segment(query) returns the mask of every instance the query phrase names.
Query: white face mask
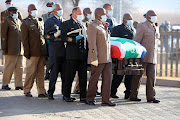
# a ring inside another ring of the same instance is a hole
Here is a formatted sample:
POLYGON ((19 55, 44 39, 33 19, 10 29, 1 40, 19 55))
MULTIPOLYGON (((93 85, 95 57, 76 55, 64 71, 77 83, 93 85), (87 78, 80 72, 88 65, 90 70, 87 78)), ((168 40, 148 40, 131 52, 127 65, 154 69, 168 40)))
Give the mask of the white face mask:
POLYGON ((33 10, 32 12, 31 10, 31 16, 35 18, 36 18, 38 14, 37 10, 33 10))
POLYGON ((19 18, 18 17, 18 13, 14 14, 13 14, 12 18, 15 19, 19 18))
POLYGON ((59 17, 63 16, 63 10, 59 10, 58 9, 57 14, 59 17))
POLYGON ((101 18, 101 22, 105 22, 107 20, 107 16, 106 15, 102 15, 101 18))
POLYGON ((89 20, 92 19, 92 14, 87 14, 87 16, 86 16, 89 20))
POLYGON ((52 7, 47 7, 47 11, 50 12, 54 11, 53 10, 52 7))
POLYGON ((13 5, 10 4, 6 4, 6 7, 7 9, 13 5))
POLYGON ((112 10, 108 10, 107 16, 111 18, 113 15, 113 11, 112 10))
POLYGON ((132 26, 133 24, 133 20, 127 20, 127 23, 125 23, 129 26, 132 26))
POLYGON ((157 16, 151 16, 151 17, 150 21, 154 23, 158 22, 157 21, 157 16))
POLYGON ((148 19, 144 18, 144 22, 146 22, 146 20, 148 19))
POLYGON ((77 15, 77 20, 80 22, 82 22, 83 19, 83 15, 77 15))

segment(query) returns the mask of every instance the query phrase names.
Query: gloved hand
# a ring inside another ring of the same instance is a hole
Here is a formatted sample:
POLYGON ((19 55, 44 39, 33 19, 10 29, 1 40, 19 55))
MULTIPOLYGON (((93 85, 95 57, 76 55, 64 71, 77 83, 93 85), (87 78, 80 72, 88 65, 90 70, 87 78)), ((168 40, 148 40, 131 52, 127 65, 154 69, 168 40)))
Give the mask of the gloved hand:
POLYGON ((77 41, 82 39, 83 37, 83 35, 79 35, 75 37, 77 38, 76 39, 77 41))
POLYGON ((59 26, 55 25, 54 26, 57 30, 58 31, 59 30, 59 26))
POLYGON ((97 67, 98 65, 98 60, 94 60, 96 61, 92 61, 91 64, 97 67))
POLYGON ((61 35, 61 30, 59 30, 55 33, 54 34, 55 39, 56 38, 61 35))

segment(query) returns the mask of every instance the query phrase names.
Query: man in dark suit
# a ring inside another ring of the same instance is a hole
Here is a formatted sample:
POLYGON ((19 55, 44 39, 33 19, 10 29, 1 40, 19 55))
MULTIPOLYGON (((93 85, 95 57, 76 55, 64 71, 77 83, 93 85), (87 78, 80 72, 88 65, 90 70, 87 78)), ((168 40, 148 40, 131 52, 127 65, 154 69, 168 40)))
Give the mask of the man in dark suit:
POLYGON ((61 31, 63 19, 62 17, 63 15, 63 11, 61 5, 57 4, 56 3, 53 11, 54 15, 54 16, 47 19, 45 23, 45 37, 49 42, 49 52, 51 68, 50 77, 49 87, 48 94, 48 99, 53 100, 54 100, 53 93, 54 95, 55 87, 56 83, 59 72, 61 73, 62 85, 62 92, 63 94, 64 76, 64 63, 65 51, 65 47, 64 43, 61 38, 61 31))
POLYGON ((83 102, 85 101, 86 96, 87 78, 87 62, 88 48, 86 30, 87 30, 85 25, 82 22, 83 18, 83 14, 81 8, 79 7, 77 7, 73 9, 71 18, 62 24, 62 37, 63 39, 66 43, 66 69, 67 67, 66 71, 65 82, 65 86, 63 100, 67 102, 74 102, 72 101, 76 99, 70 97, 71 91, 72 83, 74 79, 77 70, 78 72, 79 79, 80 93, 80 101, 83 102))
MULTIPOLYGON (((116 26, 113 30, 112 34, 110 35, 113 37, 125 38, 133 40, 132 39, 134 38, 135 32, 135 31, 133 27, 133 23, 132 16, 130 14, 126 13, 125 15, 124 13, 123 19, 123 23, 120 25, 116 26)), ((131 90, 131 86, 132 78, 134 76, 130 75, 120 75, 114 74, 113 77, 111 89, 111 97, 114 98, 120 98, 116 95, 117 91, 117 90, 119 86, 123 79, 124 78, 125 78, 124 85, 125 83, 126 90, 124 91, 125 95, 125 97, 123 98, 127 99, 129 98, 131 90)))

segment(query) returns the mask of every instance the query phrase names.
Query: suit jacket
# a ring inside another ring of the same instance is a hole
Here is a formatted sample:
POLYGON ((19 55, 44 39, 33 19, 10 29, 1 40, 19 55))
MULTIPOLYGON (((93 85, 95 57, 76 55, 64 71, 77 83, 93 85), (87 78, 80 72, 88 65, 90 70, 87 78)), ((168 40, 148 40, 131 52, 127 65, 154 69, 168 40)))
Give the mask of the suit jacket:
POLYGON ((112 61, 111 58, 110 38, 110 34, 108 29, 105 29, 105 27, 103 25, 99 20, 95 19, 95 21, 94 21, 89 25, 88 30, 88 35, 89 51, 88 58, 88 62, 90 65, 92 61, 98 60, 99 64, 104 63, 108 63, 112 61))
POLYGON ((62 37, 63 41, 67 44, 66 47, 66 59, 69 60, 76 60, 87 61, 88 49, 87 38, 85 34, 83 34, 83 32, 84 30, 86 34, 86 26, 82 23, 78 23, 72 19, 72 16, 71 19, 67 20, 68 21, 63 22, 62 29, 62 37), (78 30, 76 29, 81 29, 81 33, 74 33, 69 35, 66 33, 72 32, 70 31, 78 30), (76 38, 79 34, 85 35, 82 39, 77 41, 76 38))
POLYGON ((54 34, 57 31, 52 32, 52 34, 49 32, 48 31, 56 25, 59 27, 59 31, 60 30, 62 29, 62 25, 63 19, 59 20, 54 16, 49 18, 48 18, 45 23, 44 26, 44 32, 45 36, 49 36, 52 39, 49 39, 46 37, 46 40, 49 40, 48 48, 49 56, 53 56, 64 57, 65 55, 65 47, 64 43, 61 38, 61 35, 59 36, 58 37, 59 40, 56 41, 56 37, 55 39, 54 34))
POLYGON ((111 17, 113 18, 107 18, 106 22, 110 23, 109 24, 108 28, 111 33, 112 33, 113 28, 117 25, 116 24, 115 18, 111 17))
POLYGON ((15 20, 12 17, 8 16, 4 18, 2 19, 4 19, 1 26, 1 47, 3 51, 3 54, 6 55, 20 55, 21 53, 21 43, 20 34, 21 30, 20 29, 21 21, 19 19, 15 20))
POLYGON ((21 34, 21 38, 23 43, 24 49, 24 53, 25 57, 26 55, 32 57, 30 56, 36 57, 45 56, 47 51, 46 50, 45 42, 44 38, 43 34, 44 36, 44 25, 43 21, 39 21, 38 19, 33 18, 30 16, 29 16, 22 21, 21 30, 22 31, 21 34))
POLYGON ((123 22, 122 24, 115 27, 113 29, 111 36, 114 37, 118 37, 122 38, 131 39, 132 40, 134 38, 135 34, 135 30, 131 27, 126 26, 123 22))
POLYGON ((145 47, 147 51, 147 52, 144 58, 143 57, 143 62, 151 63, 156 64, 157 62, 157 45, 158 41, 156 41, 155 36, 156 31, 152 24, 148 21, 144 22, 139 24, 138 25, 135 38, 134 37, 134 41, 135 41, 139 43, 145 47))
MULTIPOLYGON (((6 11, 1 12, 1 23, 3 21, 5 17, 10 16, 8 14, 8 10, 4 10, 6 11)), ((18 17, 21 21, 23 19, 21 14, 18 10, 18 17)))

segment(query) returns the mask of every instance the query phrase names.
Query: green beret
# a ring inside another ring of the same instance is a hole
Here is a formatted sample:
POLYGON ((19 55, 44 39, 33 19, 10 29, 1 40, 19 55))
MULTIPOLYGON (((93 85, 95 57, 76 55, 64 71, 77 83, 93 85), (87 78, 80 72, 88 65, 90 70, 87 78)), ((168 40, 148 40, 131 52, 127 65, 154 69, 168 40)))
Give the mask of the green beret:
POLYGON ((9 6, 8 11, 16 11, 19 10, 15 7, 10 7, 9 6))

